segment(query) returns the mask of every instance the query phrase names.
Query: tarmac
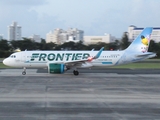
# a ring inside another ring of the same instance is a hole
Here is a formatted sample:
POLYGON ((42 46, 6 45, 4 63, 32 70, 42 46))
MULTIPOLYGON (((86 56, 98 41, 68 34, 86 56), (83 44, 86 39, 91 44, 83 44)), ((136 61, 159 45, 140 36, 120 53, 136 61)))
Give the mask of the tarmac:
POLYGON ((72 71, 69 71, 63 74, 51 74, 47 73, 47 69, 27 69, 27 75, 21 75, 22 69, 0 69, 0 120, 160 120, 160 74, 159 69, 152 70, 122 69, 102 69, 79 69, 80 73, 77 77, 73 75, 72 71))

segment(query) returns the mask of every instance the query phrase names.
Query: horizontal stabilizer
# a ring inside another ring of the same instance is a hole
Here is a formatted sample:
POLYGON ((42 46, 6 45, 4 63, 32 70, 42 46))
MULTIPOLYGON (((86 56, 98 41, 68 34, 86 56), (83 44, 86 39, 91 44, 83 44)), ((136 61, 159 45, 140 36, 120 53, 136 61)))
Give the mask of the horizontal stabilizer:
POLYGON ((135 56, 138 57, 144 57, 147 56, 145 57, 149 56, 153 56, 151 55, 156 56, 156 54, 151 52, 147 52, 149 53, 145 53, 141 54, 135 56))

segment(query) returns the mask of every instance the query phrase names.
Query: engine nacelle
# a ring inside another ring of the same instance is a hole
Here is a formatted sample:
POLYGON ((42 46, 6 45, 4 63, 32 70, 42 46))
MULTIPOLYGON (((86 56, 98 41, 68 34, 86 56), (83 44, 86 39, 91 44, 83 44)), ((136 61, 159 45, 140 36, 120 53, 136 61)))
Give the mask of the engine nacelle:
POLYGON ((57 73, 64 73, 65 69, 65 65, 63 64, 61 64, 49 63, 48 68, 48 72, 52 74, 57 73))

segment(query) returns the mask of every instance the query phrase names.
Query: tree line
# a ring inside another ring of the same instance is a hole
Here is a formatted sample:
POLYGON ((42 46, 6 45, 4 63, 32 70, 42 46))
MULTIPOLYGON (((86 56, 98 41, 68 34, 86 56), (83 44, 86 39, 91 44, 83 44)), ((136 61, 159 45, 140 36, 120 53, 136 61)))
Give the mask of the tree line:
MULTIPOLYGON (((128 39, 127 33, 125 32, 122 37, 120 41, 118 40, 112 43, 104 43, 100 42, 96 44, 92 44, 88 45, 83 44, 83 42, 81 41, 77 43, 71 42, 67 42, 63 44, 59 45, 56 44, 51 42, 50 43, 46 43, 45 39, 41 39, 41 42, 36 42, 28 38, 23 38, 23 40, 16 40, 8 41, 4 39, 0 40, 0 58, 4 58, 7 57, 14 52, 15 52, 16 49, 20 49, 21 51, 28 50, 90 50, 95 49, 93 50, 98 50, 102 47, 104 47, 105 50, 123 50, 127 48, 130 44, 129 40, 128 39)), ((157 53, 157 57, 160 57, 160 43, 156 43, 152 40, 151 39, 149 50, 150 52, 154 52, 157 53)))

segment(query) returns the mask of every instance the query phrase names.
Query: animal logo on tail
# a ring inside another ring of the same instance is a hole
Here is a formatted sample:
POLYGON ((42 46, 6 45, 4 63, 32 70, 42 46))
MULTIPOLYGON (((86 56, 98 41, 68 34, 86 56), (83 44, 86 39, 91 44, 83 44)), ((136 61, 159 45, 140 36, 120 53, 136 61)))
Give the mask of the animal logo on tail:
POLYGON ((149 44, 149 39, 144 37, 142 34, 141 38, 141 42, 145 45, 148 46, 149 44))
POLYGON ((144 52, 142 53, 147 52, 149 46, 150 40, 150 36, 148 34, 145 38, 142 34, 141 36, 141 41, 143 44, 144 45, 145 45, 144 49, 141 51, 144 52))

